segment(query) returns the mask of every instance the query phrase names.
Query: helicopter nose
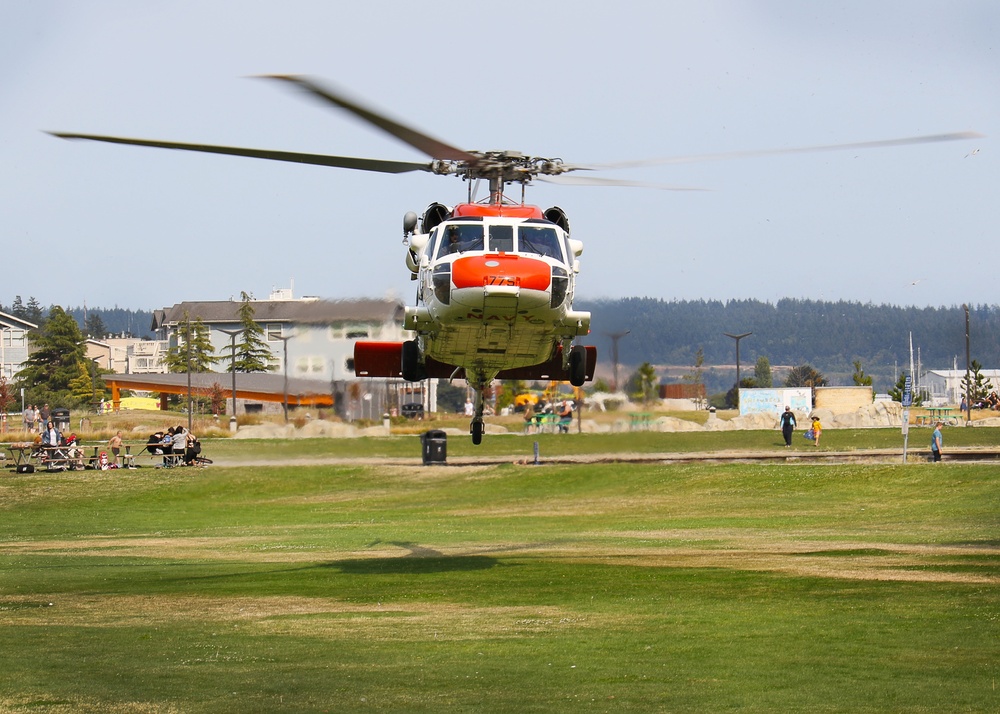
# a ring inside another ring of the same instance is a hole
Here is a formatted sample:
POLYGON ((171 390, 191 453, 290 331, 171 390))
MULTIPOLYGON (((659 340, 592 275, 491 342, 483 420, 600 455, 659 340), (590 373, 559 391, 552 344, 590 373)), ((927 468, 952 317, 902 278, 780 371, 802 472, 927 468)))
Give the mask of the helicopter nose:
POLYGON ((508 286, 531 290, 548 290, 551 283, 551 268, 546 262, 532 258, 515 255, 486 255, 458 258, 452 265, 452 281, 456 289, 469 288, 481 288, 485 286, 508 286))

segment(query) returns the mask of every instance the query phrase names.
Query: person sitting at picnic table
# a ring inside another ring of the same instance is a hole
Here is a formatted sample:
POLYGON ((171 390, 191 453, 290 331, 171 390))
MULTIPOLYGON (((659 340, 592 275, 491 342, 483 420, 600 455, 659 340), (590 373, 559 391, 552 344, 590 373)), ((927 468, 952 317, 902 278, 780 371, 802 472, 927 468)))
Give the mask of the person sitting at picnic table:
POLYGON ((61 435, 55 427, 53 422, 50 419, 46 424, 41 436, 42 436, 41 442, 43 447, 57 447, 61 445, 61 435))
POLYGON ((163 466, 170 466, 172 458, 172 451, 174 436, 174 427, 169 427, 166 432, 163 433, 158 445, 163 454, 163 466))

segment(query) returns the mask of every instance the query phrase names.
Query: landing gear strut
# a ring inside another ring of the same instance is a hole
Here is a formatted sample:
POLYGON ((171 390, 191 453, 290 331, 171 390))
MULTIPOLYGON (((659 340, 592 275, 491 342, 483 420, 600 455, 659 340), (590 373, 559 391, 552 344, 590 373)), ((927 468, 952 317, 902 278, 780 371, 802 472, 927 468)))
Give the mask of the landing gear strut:
POLYGON ((475 376, 469 380, 470 385, 474 391, 474 415, 470 425, 470 431, 474 445, 480 445, 484 432, 484 422, 483 418, 485 401, 485 392, 492 381, 479 376, 475 376))

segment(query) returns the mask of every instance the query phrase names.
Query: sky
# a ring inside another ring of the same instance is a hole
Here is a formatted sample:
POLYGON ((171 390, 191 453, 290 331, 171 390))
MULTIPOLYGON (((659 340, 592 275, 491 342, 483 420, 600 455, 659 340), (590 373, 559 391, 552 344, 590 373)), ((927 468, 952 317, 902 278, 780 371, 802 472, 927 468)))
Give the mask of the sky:
POLYGON ((0 1, 0 227, 4 272, 0 304, 34 296, 41 304, 156 309, 187 300, 238 300, 242 291, 264 299, 275 287, 329 299, 393 296, 411 302, 415 291, 404 263, 402 216, 436 202, 452 205, 466 199, 466 184, 454 177, 418 173, 395 175, 58 139, 44 131, 78 132, 409 161, 426 160, 418 151, 346 114, 259 74, 303 74, 323 82, 427 133, 467 150, 503 149, 584 164, 881 140, 972 130, 984 137, 946 143, 667 164, 604 172, 599 176, 705 189, 689 191, 537 184, 528 187, 528 203, 563 207, 583 248, 577 298, 651 297, 666 300, 807 299, 924 306, 998 304, 995 279, 1000 173, 995 145, 1000 132, 1000 3, 926 1, 679 1, 510 0, 504 3, 292 0, 0 1))

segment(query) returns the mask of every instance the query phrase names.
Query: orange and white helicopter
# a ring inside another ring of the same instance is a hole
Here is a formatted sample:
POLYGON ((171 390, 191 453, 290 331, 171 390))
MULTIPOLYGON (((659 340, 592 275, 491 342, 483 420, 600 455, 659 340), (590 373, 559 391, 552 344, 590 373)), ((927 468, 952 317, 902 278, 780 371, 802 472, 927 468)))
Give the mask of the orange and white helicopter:
POLYGON ((572 344, 590 331, 591 313, 572 309, 582 243, 570 237, 569 219, 560 207, 543 210, 524 202, 524 188, 533 181, 586 185, 638 186, 677 189, 640 182, 593 177, 562 176, 571 171, 618 168, 704 159, 729 158, 833 149, 854 149, 970 138, 980 135, 969 132, 859 143, 662 159, 589 166, 568 164, 559 159, 529 157, 513 151, 465 151, 398 122, 311 80, 300 76, 272 75, 266 77, 293 84, 312 96, 348 112, 421 151, 433 160, 426 163, 382 160, 71 133, 52 133, 58 137, 248 157, 394 174, 418 171, 457 176, 469 183, 467 202, 450 207, 433 202, 420 217, 411 212, 404 217, 405 261, 418 285, 416 305, 406 309, 403 327, 414 332, 416 338, 403 342, 357 342, 353 359, 357 376, 400 377, 411 382, 431 378, 465 378, 476 394, 470 430, 474 444, 482 443, 486 395, 494 379, 568 381, 577 388, 593 378, 597 355, 595 347, 572 344), (487 181, 490 195, 484 202, 473 201, 473 185, 487 181), (508 199, 504 189, 513 184, 521 185, 520 201, 508 199))

